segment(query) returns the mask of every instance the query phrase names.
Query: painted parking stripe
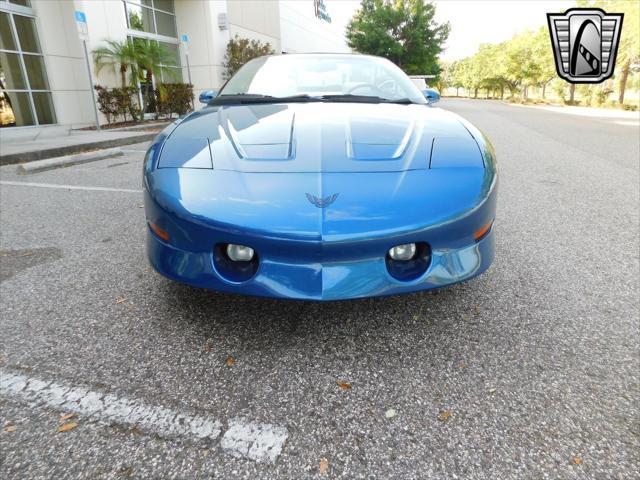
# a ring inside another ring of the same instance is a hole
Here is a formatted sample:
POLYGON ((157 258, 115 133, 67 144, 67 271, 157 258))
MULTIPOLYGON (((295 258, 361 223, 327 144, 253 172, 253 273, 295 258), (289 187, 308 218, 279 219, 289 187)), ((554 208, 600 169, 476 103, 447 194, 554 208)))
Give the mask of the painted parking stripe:
POLYGON ((94 191, 123 192, 121 193, 142 193, 142 190, 104 187, 89 186, 67 185, 43 183, 8 181, 0 181, 0 185, 17 186, 58 189, 71 190, 94 191))
POLYGON ((221 447, 230 454, 237 457, 245 457, 257 461, 267 461, 274 463, 281 451, 288 434, 286 428, 265 424, 261 424, 243 421, 242 419, 233 419, 229 421, 229 428, 222 437, 221 443, 221 447))
MULTIPOLYGON (((136 426, 140 431, 166 438, 183 437, 201 439, 217 440, 222 432, 222 424, 219 420, 191 411, 180 411, 160 406, 152 406, 138 400, 119 397, 115 395, 30 377, 0 370, 0 395, 20 400, 34 407, 44 406, 67 413, 73 412, 82 417, 108 424, 114 423, 131 427, 136 426)), ((221 449, 234 456, 246 458, 259 462, 275 462, 283 447, 288 435, 286 428, 262 423, 248 422, 241 419, 232 419, 220 442, 221 449)))

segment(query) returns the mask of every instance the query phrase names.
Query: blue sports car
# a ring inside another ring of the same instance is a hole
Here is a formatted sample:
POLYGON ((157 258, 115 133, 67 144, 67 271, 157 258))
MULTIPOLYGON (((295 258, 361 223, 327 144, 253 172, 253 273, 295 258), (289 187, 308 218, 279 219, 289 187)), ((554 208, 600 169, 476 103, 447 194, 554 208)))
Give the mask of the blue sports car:
POLYGON ((402 71, 387 60, 371 56, 344 54, 298 54, 260 57, 245 64, 219 91, 206 91, 199 98, 208 105, 173 123, 156 137, 146 155, 144 165, 145 212, 148 225, 147 252, 155 270, 173 280, 214 290, 272 297, 315 300, 336 300, 395 294, 441 287, 475 277, 489 267, 494 255, 494 225, 497 189, 496 162, 492 145, 478 129, 457 115, 431 106, 440 96, 433 90, 420 91, 402 71))

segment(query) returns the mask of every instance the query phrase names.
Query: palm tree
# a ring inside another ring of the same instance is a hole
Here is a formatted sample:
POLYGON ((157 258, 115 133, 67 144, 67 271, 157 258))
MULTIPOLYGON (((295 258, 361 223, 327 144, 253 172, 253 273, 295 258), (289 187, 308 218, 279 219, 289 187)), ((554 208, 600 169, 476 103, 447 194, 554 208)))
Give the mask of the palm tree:
POLYGON ((121 77, 121 83, 123 88, 127 86, 126 77, 127 70, 131 70, 131 83, 135 84, 138 74, 137 70, 138 64, 138 57, 136 53, 136 46, 130 41, 105 40, 106 45, 93 50, 93 55, 97 73, 105 67, 110 67, 119 72, 121 77))
POLYGON ((149 106, 153 106, 155 100, 151 86, 153 77, 159 78, 161 73, 161 69, 160 65, 167 66, 172 66, 177 64, 176 59, 174 54, 158 43, 154 41, 140 41, 135 43, 136 48, 137 66, 141 75, 144 69, 145 75, 145 82, 149 90, 143 111, 147 111, 149 106))

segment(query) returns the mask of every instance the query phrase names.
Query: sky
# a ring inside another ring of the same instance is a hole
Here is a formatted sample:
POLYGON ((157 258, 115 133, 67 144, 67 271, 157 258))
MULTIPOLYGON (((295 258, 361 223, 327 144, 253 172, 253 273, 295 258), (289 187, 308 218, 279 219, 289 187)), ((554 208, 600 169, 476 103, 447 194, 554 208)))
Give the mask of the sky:
MULTIPOLYGON (((562 12, 575 5, 575 0, 435 0, 436 10, 436 21, 440 23, 450 21, 451 29, 444 53, 440 56, 445 60, 456 60, 472 55, 482 43, 497 43, 509 39, 516 33, 529 29, 536 29, 546 24, 546 13, 562 12)), ((327 8, 335 22, 345 26, 359 5, 361 1, 343 0, 324 0, 327 8)))
POLYGON ((445 60, 457 60, 472 55, 481 43, 497 43, 509 39, 516 33, 529 29, 536 29, 546 24, 546 13, 562 12, 575 5, 575 1, 571 0, 458 0, 438 0, 434 2, 436 6, 436 21, 440 23, 449 21, 451 25, 451 31, 446 45, 446 49, 441 56, 445 60))

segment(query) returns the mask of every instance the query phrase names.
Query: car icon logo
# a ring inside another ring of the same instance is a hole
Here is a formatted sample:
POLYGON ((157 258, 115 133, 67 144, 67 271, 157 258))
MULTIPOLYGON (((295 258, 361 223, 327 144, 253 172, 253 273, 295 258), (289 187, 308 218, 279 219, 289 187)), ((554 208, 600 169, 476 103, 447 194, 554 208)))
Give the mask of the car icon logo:
POLYGON ((608 14, 601 9, 585 8, 573 8, 568 10, 563 14, 547 14, 548 23, 554 54, 557 73, 562 78, 571 83, 599 83, 609 78, 613 75, 624 14, 608 14))
POLYGON ((334 194, 323 198, 307 193, 306 194, 307 199, 314 205, 319 208, 324 208, 330 205, 335 202, 339 195, 339 193, 334 194))

